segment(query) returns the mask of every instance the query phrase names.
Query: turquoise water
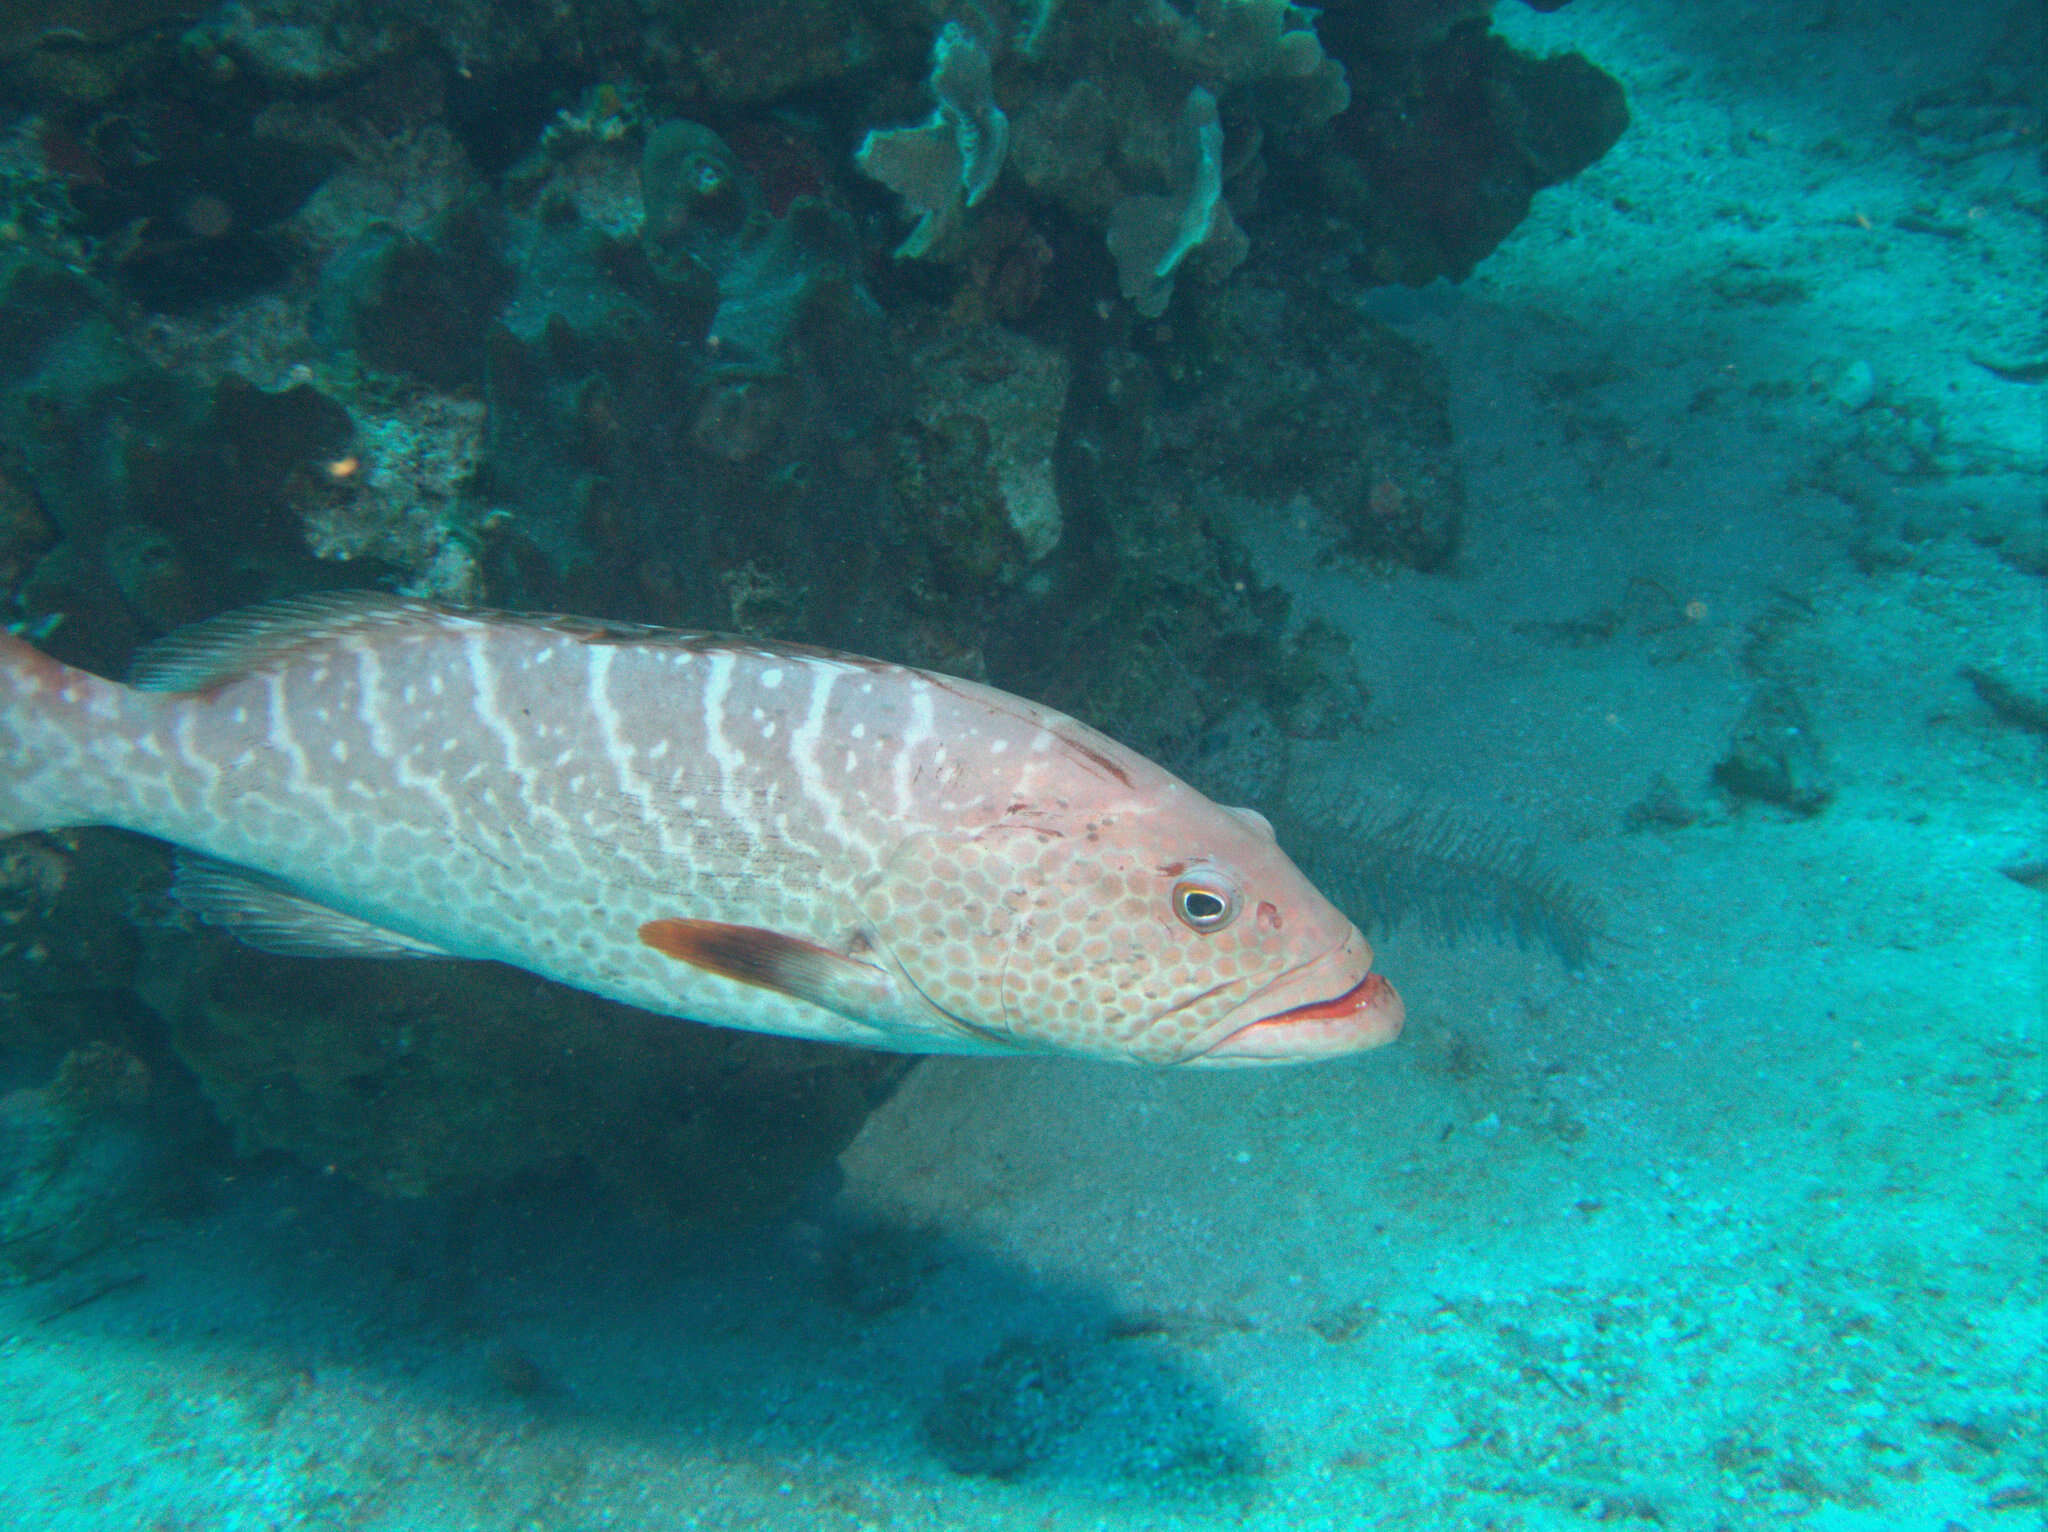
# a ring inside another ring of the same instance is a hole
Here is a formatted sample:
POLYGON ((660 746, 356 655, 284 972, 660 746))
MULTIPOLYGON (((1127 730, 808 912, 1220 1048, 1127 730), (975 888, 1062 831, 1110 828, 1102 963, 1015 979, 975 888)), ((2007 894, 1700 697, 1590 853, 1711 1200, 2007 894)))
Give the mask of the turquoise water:
MULTIPOLYGON (((1331 557, 1310 499, 1218 477, 1198 503, 1261 581, 1348 636, 1371 701, 1354 725, 1297 743, 1274 808, 1315 833, 1343 806, 1421 800, 1523 845, 1598 915, 1587 960, 1414 920, 1373 935, 1410 1018, 1399 1043, 1355 1060, 1292 1071, 1175 1074, 1036 1057, 922 1062, 784 1212, 744 1230, 646 1214, 690 1198, 531 1175, 405 1198, 403 1177, 235 1143, 198 1102, 222 1085, 171 1078, 152 1004, 192 932, 160 898, 118 910, 141 931, 135 999, 60 1025, 11 962, 0 1005, 149 1060, 157 1106, 69 1136, 51 1126, 53 1050, 25 1035, 0 1084, 8 1240, 47 1252, 0 1287, 0 1517, 33 1528, 1005 1528, 2012 1529, 2043 1524, 2043 705, 2041 56, 2021 8, 1742 3, 1710 10, 1583 0, 1551 15, 1504 5, 1495 26, 1532 54, 1578 49, 1627 87, 1630 130, 1457 284, 1331 291, 1434 359, 1467 486, 1463 541, 1446 568, 1331 557)), ((500 588, 448 486, 493 453, 545 478, 541 449, 463 430, 507 394, 450 377, 409 458, 411 522, 370 533, 330 518, 332 584, 363 568, 500 588)), ((288 278, 255 268, 237 293, 188 308, 160 284, 120 320, 178 367, 220 351, 261 372, 261 305, 290 301, 288 278)), ((142 550, 114 601, 69 609, 80 661, 104 658, 200 595, 142 550)), ((247 600, 272 531, 252 520, 245 559, 195 556, 190 581, 247 600)), ((52 865, 113 889, 135 878, 60 843, 51 862, 9 863, 10 890, 52 865)), ((56 504, 51 456, 17 433, 0 467, 56 504)), ((1255 254, 1230 282, 1258 284, 1266 203, 1241 217, 1255 254)), ((635 1099, 608 1126, 630 1139, 657 1107, 635 1099)), ((55 110, 17 79, 9 112, 55 110)), ((600 615, 646 617, 645 589, 600 615)), ((922 296, 877 276, 885 307, 922 296)), ((899 225, 861 229, 885 257, 899 225)))

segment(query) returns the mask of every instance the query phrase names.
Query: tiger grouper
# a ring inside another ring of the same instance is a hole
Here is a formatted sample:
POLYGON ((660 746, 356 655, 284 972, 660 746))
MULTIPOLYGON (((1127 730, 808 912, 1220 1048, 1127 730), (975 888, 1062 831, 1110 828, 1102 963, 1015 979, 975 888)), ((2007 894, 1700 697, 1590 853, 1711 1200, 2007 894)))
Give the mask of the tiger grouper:
POLYGON ((62 664, 0 633, 0 836, 90 824, 120 825, 184 848, 173 891, 191 911, 274 953, 493 959, 644 1008, 706 1023, 911 1052, 1052 1052, 1159 1064, 1263 1064, 1340 1056, 1392 1040, 1405 1014, 1360 931, 1298 872, 1259 813, 1216 805, 1158 765, 1066 715, 981 684, 881 661, 742 638, 443 608, 402 598, 332 595, 295 599, 204 623, 146 649, 128 686, 62 664))

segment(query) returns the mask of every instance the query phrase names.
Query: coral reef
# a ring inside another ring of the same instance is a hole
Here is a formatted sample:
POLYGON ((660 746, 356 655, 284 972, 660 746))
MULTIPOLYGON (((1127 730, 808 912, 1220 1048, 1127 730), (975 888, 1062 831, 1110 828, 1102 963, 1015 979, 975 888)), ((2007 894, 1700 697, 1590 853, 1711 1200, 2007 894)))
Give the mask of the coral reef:
POLYGON ((1244 260, 1249 245, 1223 200, 1223 134, 1213 94, 1199 86, 1190 91, 1183 114, 1183 130, 1177 142, 1171 192, 1164 196, 1134 195, 1121 199, 1111 209, 1106 242, 1117 264, 1120 290, 1140 315, 1155 319, 1165 312, 1182 266, 1189 263, 1209 281, 1219 281, 1244 260))
MULTIPOLYGON (((347 584, 817 642, 983 677, 1073 711, 1239 800, 1278 800, 1295 739, 1342 736, 1365 719, 1365 677, 1334 630, 1290 627, 1287 598, 1258 582, 1233 529, 1243 515, 1301 517, 1334 557, 1435 569, 1456 556, 1463 492, 1439 380, 1416 348, 1363 316, 1361 287, 1468 271, 1546 186, 1597 157, 1626 119, 1617 87, 1580 59, 1526 60, 1489 33, 1487 0, 1359 0, 1318 12, 1274 0, 698 5, 528 7, 497 0, 249 0, 192 17, 158 4, 46 8, 0 21, 0 448, 0 618, 71 661, 115 675, 138 644, 186 621, 263 598, 347 584)), ((397 1193, 452 1189, 573 1167, 662 1215, 734 1216, 775 1206, 840 1147, 901 1063, 661 1024, 499 973, 328 967, 221 949, 164 907, 161 853, 125 838, 80 833, 0 850, 0 1042, 42 1073, 99 1042, 142 1062, 166 1111, 199 1131, 200 1100, 243 1150, 280 1148, 397 1193)), ((48 1145, 73 1132, 39 1096, 15 1102, 48 1145)))
POLYGON ((106 832, 83 832, 61 837, 32 837, 0 842, 0 1015, 4 1015, 7 1068, 30 1076, 50 1072, 68 1052, 105 1042, 162 1066, 163 1053, 150 1047, 151 1020, 135 997, 142 936, 129 920, 109 917, 122 906, 113 899, 138 885, 153 857, 135 841, 106 832))
POLYGON ((975 36, 961 19, 948 22, 938 37, 931 87, 940 109, 922 126, 870 132, 857 158, 862 168, 898 192, 919 222, 895 252, 900 256, 952 259, 962 252, 965 213, 983 201, 1007 160, 1028 191, 1103 231, 1124 297, 1149 318, 1164 313, 1182 267, 1208 281, 1220 281, 1244 257, 1245 241, 1224 193, 1227 175, 1250 197, 1264 136, 1312 131, 1343 110, 1349 99, 1342 65, 1323 52, 1306 10, 1273 0, 1200 0, 1188 10, 1127 0, 1097 7, 1040 7, 1026 23, 975 36), (1228 157, 1220 104, 1227 96, 1239 118, 1237 153, 1228 157))
POLYGON ((910 427, 901 433, 904 463, 896 481, 910 511, 945 558, 970 578, 987 581, 1018 560, 1035 563, 1052 553, 1061 539, 1063 519, 1054 469, 1057 440, 1071 377, 1065 353, 996 325, 965 327, 941 318, 926 326, 909 347, 914 392, 910 427))
POLYGON ((1367 237, 1359 263, 1376 280, 1424 283, 1437 275, 1462 276, 1525 215, 1533 192, 1571 176, 1604 153, 1627 124, 1619 86, 1576 55, 1529 61, 1486 32, 1487 1, 1388 0, 1317 12, 1278 0, 1200 0, 1183 7, 1138 0, 1084 7, 1038 7, 997 25, 1001 11, 972 10, 982 35, 951 19, 938 36, 931 87, 941 106, 924 125, 869 132, 857 160, 898 194, 918 221, 897 255, 952 260, 964 249, 965 213, 984 199, 1006 159, 1027 192, 1104 233, 1123 297, 1147 318, 1165 313, 1179 271, 1218 283, 1245 258, 1243 224, 1272 168, 1314 180, 1325 204, 1367 237))
POLYGON ((859 168, 895 191, 918 222, 895 252, 899 256, 923 256, 957 229, 965 210, 980 204, 1001 172, 1009 141, 1009 119, 993 101, 990 60, 986 51, 958 22, 950 22, 938 33, 929 85, 938 107, 925 123, 909 128, 870 131, 853 157, 859 168))
POLYGON ((1332 125, 1331 151, 1301 167, 1318 205, 1354 229, 1353 270, 1364 281, 1421 285, 1441 275, 1461 280, 1526 216, 1536 191, 1572 177, 1606 152, 1628 125, 1627 107, 1619 84, 1577 54, 1527 59, 1475 22, 1458 22, 1419 48, 1391 47, 1367 16, 1340 11, 1329 18, 1333 47, 1354 64, 1355 107, 1332 125))
POLYGON ((1346 309, 1314 285, 1294 276, 1260 273, 1235 283, 1204 308, 1201 327, 1169 361, 1181 371, 1199 373, 1199 387, 1177 392, 1155 412, 1158 454, 1190 494, 1200 486, 1222 486, 1285 502, 1311 518, 1319 539, 1341 554, 1436 570, 1455 556, 1463 525, 1464 490, 1441 380, 1430 358, 1394 329, 1346 309))
POLYGON ((485 596, 476 558, 497 513, 467 492, 481 460, 486 410, 475 398, 425 393, 394 402, 387 413, 353 415, 349 422, 350 451, 302 478, 297 507, 306 547, 319 560, 345 562, 367 560, 409 571, 403 593, 462 603, 477 604, 485 596))
POLYGON ((176 1079, 164 1081, 141 1059, 107 1042, 93 1042, 67 1052, 46 1084, 0 1092, 0 1277, 22 1280, 45 1279, 129 1238, 153 1219, 198 1205, 198 1171, 208 1160, 211 1146, 199 1140, 208 1130, 184 1099, 190 1090, 176 1079))
POLYGON ((746 1222, 779 1212, 835 1157, 910 1065, 904 1058, 677 1023, 494 966, 275 959, 220 939, 186 940, 164 958, 181 976, 175 998, 163 1001, 177 1049, 243 1151, 284 1150, 389 1194, 410 1196, 478 1189, 514 1176, 556 1176, 580 1170, 648 1218, 746 1222))

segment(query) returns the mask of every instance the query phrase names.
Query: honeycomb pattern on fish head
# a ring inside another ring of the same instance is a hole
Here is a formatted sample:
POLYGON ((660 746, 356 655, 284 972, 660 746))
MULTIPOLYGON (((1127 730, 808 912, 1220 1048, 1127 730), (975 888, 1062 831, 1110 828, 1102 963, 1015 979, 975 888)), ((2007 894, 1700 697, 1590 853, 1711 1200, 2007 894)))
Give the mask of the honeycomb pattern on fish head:
POLYGON ((1186 1061, 1214 1044, 1227 1017, 1266 987, 1342 940, 1349 928, 1273 845, 1269 834, 1199 800, 1202 815, 1097 814, 1066 825, 1044 818, 961 834, 927 833, 906 840, 865 905, 874 936, 928 1001, 963 1027, 1008 1046, 1163 1063, 1186 1061))

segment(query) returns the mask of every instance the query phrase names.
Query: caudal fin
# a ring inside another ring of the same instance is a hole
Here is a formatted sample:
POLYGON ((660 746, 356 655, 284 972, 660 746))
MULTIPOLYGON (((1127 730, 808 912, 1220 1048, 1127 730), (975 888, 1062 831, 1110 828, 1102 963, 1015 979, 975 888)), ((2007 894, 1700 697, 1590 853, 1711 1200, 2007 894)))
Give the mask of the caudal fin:
POLYGON ((0 837, 94 822, 103 817, 108 797, 108 767, 90 745, 94 736, 120 727, 127 689, 49 658, 19 638, 0 629, 0 837))

